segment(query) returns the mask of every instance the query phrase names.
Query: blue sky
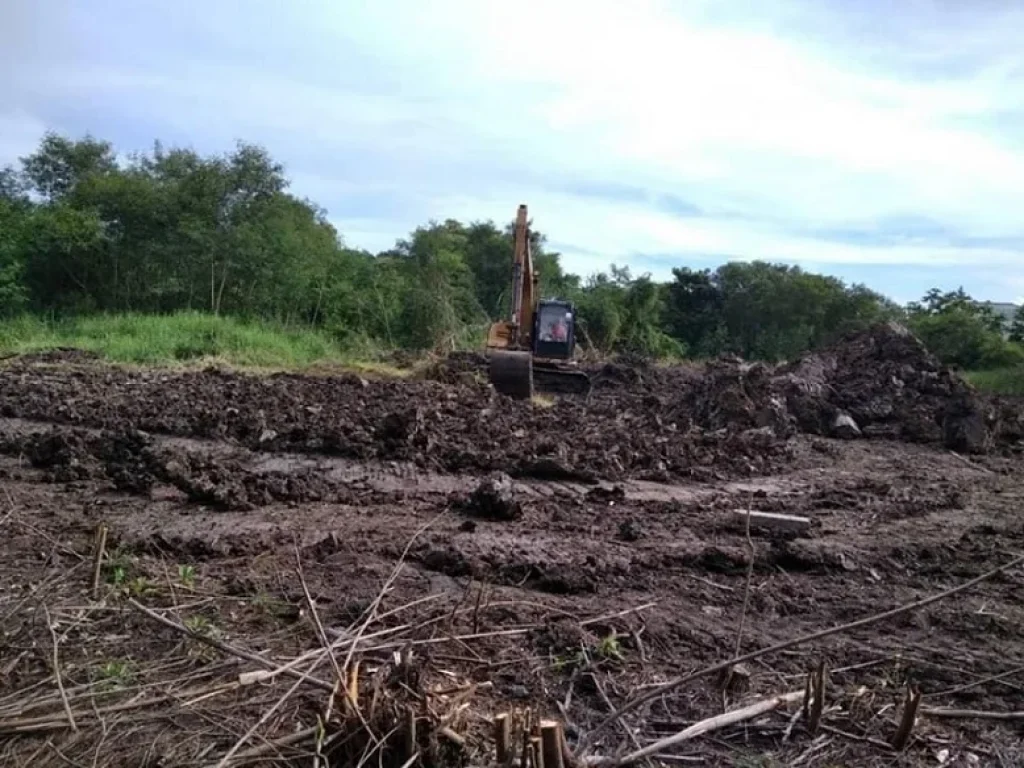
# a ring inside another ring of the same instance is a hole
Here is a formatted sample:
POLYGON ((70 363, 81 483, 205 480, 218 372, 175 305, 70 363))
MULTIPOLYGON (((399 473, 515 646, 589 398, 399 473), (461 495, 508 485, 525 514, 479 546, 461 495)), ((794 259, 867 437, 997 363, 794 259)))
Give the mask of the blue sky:
POLYGON ((1019 302, 1024 295, 1024 6, 1017 2, 777 0, 430 0, 177 0, 5 0, 0 9, 0 165, 32 151, 45 129, 109 138, 122 151, 148 149, 154 139, 207 152, 228 151, 237 138, 264 144, 286 167, 296 192, 324 206, 349 245, 378 251, 430 218, 511 220, 518 203, 527 202, 536 224, 562 252, 566 268, 585 275, 615 262, 665 278, 673 265, 712 266, 730 258, 786 261, 869 285, 905 302, 934 286, 966 289, 978 298, 1019 302))

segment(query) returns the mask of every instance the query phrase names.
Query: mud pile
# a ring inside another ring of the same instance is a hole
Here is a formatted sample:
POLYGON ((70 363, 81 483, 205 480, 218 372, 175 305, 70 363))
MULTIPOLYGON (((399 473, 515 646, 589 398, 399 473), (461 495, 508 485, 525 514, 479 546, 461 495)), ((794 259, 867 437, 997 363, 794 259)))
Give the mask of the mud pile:
POLYGON ((785 400, 776 393, 772 367, 761 363, 747 364, 738 357, 726 356, 708 363, 704 373, 682 397, 683 414, 691 418, 693 424, 705 430, 766 430, 783 439, 795 433, 795 420, 788 411, 785 400))
POLYGON ((776 389, 784 396, 790 411, 803 431, 826 435, 835 429, 837 417, 848 415, 866 436, 887 437, 912 442, 942 442, 956 450, 983 451, 989 449, 995 424, 990 408, 968 383, 938 361, 911 332, 893 322, 849 336, 830 349, 810 355, 778 372, 776 389))
POLYGON ((448 472, 505 472, 512 476, 590 482, 600 479, 711 479, 764 473, 788 461, 790 452, 784 441, 774 435, 708 432, 688 429, 689 421, 668 416, 669 388, 627 388, 590 398, 563 398, 553 408, 500 396, 485 382, 445 384, 431 380, 369 380, 351 375, 325 377, 288 374, 258 377, 211 369, 200 371, 127 370, 100 365, 65 366, 59 371, 20 362, 0 368, 0 416, 111 431, 138 430, 153 434, 222 441, 257 452, 321 454, 362 461, 379 460, 409 461, 422 468, 448 472))
POLYGON ((797 431, 818 435, 848 437, 881 437, 919 443, 941 443, 956 450, 980 453, 989 449, 998 431, 993 409, 963 379, 941 364, 908 329, 891 322, 848 336, 830 348, 774 369, 762 364, 747 364, 737 358, 723 358, 709 364, 704 376, 681 399, 684 410, 688 410, 695 424, 705 429, 766 428, 783 438, 797 431))

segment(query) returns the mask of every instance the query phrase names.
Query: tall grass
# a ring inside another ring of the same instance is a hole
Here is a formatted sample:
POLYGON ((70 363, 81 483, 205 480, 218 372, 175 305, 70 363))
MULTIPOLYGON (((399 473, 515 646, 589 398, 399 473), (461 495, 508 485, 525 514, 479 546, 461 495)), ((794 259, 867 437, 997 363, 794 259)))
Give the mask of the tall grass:
POLYGON ((976 371, 965 373, 966 378, 981 391, 995 394, 1024 396, 1024 367, 1016 366, 983 371, 976 371))
POLYGON ((218 360, 235 366, 273 368, 302 368, 321 363, 344 363, 351 359, 351 350, 344 350, 328 336, 311 329, 300 329, 198 313, 179 313, 168 315, 150 315, 132 314, 94 316, 55 321, 26 316, 0 321, 0 354, 15 354, 66 347, 91 351, 114 362, 144 364, 167 364, 203 360, 218 360))

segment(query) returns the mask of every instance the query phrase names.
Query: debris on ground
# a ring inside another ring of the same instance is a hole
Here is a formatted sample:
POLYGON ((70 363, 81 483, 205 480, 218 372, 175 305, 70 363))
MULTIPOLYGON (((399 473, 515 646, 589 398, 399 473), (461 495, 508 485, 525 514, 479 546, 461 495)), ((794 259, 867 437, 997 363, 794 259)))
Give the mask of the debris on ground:
POLYGON ((1024 612, 1014 590, 1020 566, 986 579, 1022 549, 1024 401, 982 397, 899 327, 886 325, 840 339, 830 348, 778 367, 725 357, 701 368, 616 359, 587 398, 560 398, 547 409, 494 396, 474 355, 408 378, 282 374, 261 377, 222 370, 129 370, 70 352, 0 361, 0 647, 0 763, 44 766, 366 764, 469 766, 534 760, 553 724, 564 727, 566 765, 606 761, 717 724, 713 737, 688 734, 705 764, 889 764, 909 685, 925 696, 900 760, 910 765, 934 761, 936 738, 951 752, 1020 765, 1016 658, 1024 612), (916 608, 735 665, 728 661, 907 605, 916 608), (662 695, 658 686, 688 670, 720 670, 705 680, 662 695), (608 715, 651 691, 659 698, 603 728, 608 715), (957 599, 919 602, 981 577, 957 599))

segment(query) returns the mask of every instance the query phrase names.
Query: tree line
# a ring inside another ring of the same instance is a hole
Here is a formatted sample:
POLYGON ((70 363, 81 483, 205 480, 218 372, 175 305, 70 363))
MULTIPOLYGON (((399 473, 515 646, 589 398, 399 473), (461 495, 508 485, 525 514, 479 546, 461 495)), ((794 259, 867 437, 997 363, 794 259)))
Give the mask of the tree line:
MULTIPOLYGON (((157 142, 149 152, 119 156, 110 143, 88 136, 77 140, 49 132, 34 153, 0 172, 0 314, 37 313, 57 318, 92 313, 199 311, 318 327, 344 344, 385 349, 440 350, 482 345, 486 324, 508 312, 512 223, 443 221, 424 224, 380 254, 348 247, 318 204, 291 194, 283 168, 261 147, 241 142, 229 153, 205 156, 186 148, 166 148, 157 142)), ((534 231, 532 244, 543 295, 573 300, 579 309, 581 345, 596 352, 668 357, 705 357, 730 352, 752 359, 785 359, 827 344, 846 333, 889 318, 907 322, 947 362, 969 368, 1003 367, 1023 362, 1024 313, 1008 329, 989 308, 961 292, 932 291, 919 302, 903 308, 868 288, 787 265, 762 262, 731 262, 709 271, 678 267, 666 283, 614 266, 586 277, 568 273, 542 233, 534 231)))

